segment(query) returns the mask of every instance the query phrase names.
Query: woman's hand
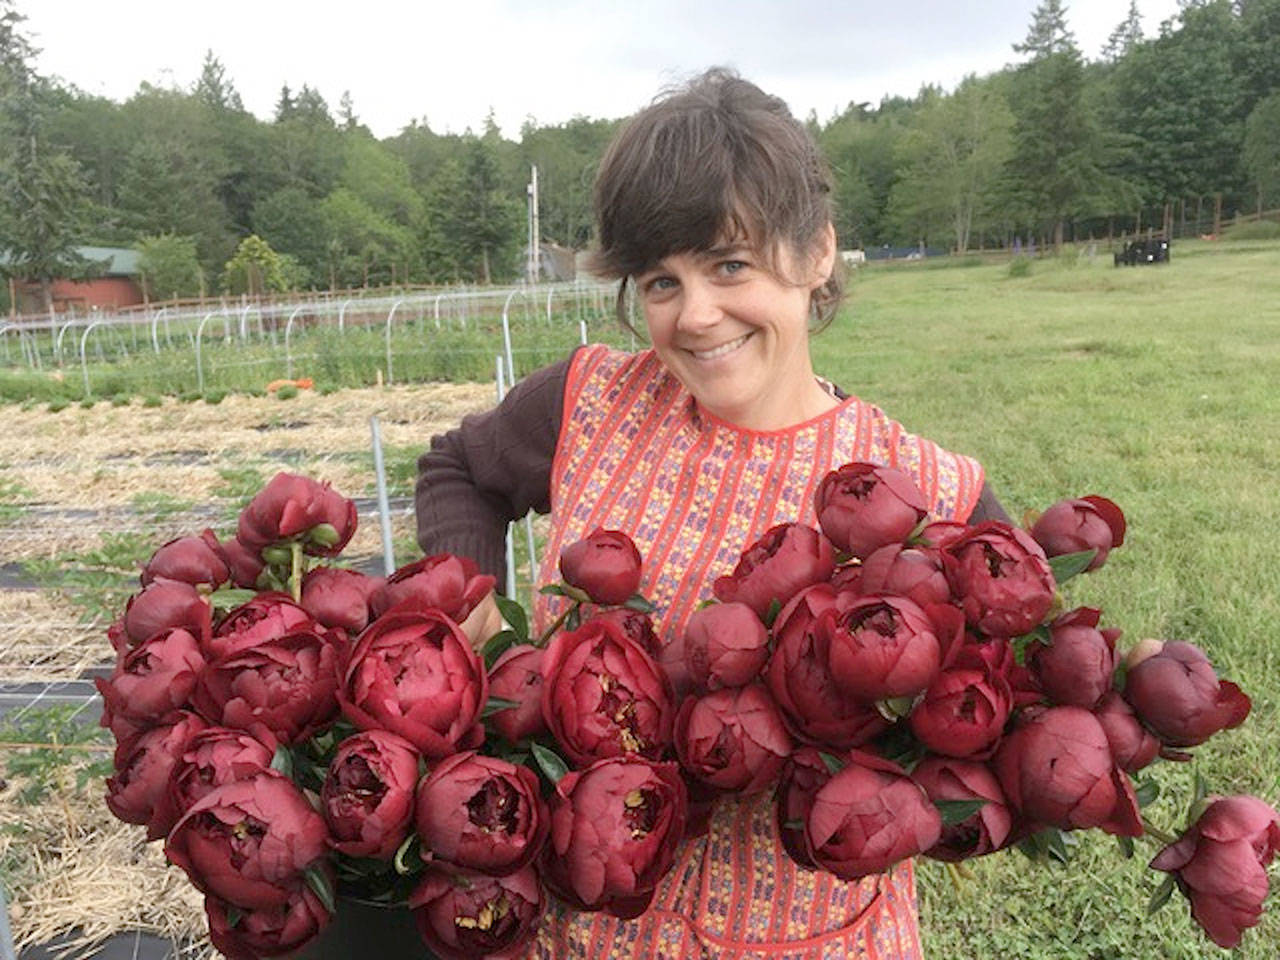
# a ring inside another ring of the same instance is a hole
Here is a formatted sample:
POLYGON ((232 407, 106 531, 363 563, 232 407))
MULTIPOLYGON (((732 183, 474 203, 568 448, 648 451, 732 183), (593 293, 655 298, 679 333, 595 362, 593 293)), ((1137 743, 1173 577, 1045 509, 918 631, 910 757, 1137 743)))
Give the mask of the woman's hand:
POLYGON ((459 626, 466 635, 475 650, 480 651, 491 637, 503 629, 503 621, 495 600, 495 593, 491 590, 476 606, 463 622, 459 626))

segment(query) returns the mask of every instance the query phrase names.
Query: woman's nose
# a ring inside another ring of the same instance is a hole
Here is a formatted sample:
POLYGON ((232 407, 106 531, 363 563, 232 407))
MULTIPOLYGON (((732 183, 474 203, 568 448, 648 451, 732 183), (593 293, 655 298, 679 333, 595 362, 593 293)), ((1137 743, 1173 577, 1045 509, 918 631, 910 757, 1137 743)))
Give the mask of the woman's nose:
POLYGON ((677 324, 682 331, 688 333, 697 333, 712 327, 722 319, 723 313, 713 286, 697 280, 682 282, 681 301, 677 324))

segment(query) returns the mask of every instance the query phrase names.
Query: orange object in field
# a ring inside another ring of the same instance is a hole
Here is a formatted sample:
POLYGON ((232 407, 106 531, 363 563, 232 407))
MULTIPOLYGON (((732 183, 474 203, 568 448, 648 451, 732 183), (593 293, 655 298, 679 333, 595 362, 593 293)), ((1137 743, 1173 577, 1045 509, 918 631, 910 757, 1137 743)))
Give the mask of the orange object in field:
POLYGON ((299 389, 310 389, 314 387, 314 382, 312 378, 289 379, 285 378, 271 381, 266 386, 266 392, 273 393, 285 386, 293 386, 299 389))

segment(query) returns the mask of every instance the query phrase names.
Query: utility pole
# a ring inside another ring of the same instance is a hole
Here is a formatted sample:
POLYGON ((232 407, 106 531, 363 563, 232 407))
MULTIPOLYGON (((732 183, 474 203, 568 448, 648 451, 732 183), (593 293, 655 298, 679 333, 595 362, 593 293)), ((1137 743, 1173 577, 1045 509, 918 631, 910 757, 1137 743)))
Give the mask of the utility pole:
POLYGON ((536 165, 531 165, 531 179, 527 187, 527 250, 526 279, 529 284, 536 284, 540 277, 540 233, 538 199, 538 171, 536 165))

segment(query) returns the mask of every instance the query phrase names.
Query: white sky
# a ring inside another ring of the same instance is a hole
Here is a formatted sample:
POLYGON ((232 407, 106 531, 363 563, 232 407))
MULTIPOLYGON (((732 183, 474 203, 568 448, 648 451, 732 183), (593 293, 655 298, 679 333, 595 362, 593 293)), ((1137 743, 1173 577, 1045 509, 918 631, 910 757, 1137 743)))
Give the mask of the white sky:
MULTIPOLYGON (((515 138, 527 116, 547 125, 576 116, 622 118, 643 105, 663 86, 716 64, 730 65, 805 116, 812 108, 824 121, 852 101, 876 104, 886 94, 912 95, 927 81, 950 89, 967 73, 986 74, 1020 58, 1010 46, 1024 38, 1037 0, 874 2, 867 0, 632 0, 628 2, 573 0, 309 0, 227 0, 206 4, 153 0, 16 0, 28 34, 40 50, 39 72, 62 77, 87 92, 123 102, 144 82, 190 88, 209 48, 221 61, 249 111, 268 119, 284 82, 296 90, 305 82, 318 89, 334 111, 344 90, 350 90, 357 116, 381 138, 423 117, 437 133, 479 129, 490 107, 505 135, 515 138)), ((1096 58, 1107 37, 1128 11, 1128 0, 1066 0, 1068 22, 1085 57, 1096 58)), ((1177 0, 1137 0, 1147 37, 1177 11, 1177 0)))

